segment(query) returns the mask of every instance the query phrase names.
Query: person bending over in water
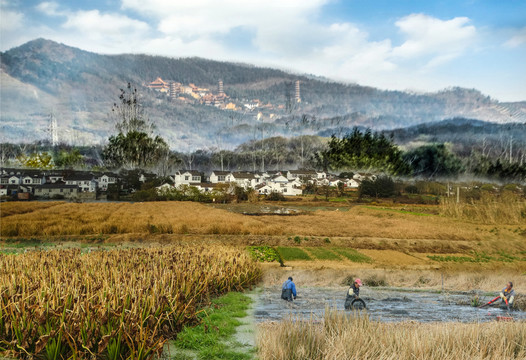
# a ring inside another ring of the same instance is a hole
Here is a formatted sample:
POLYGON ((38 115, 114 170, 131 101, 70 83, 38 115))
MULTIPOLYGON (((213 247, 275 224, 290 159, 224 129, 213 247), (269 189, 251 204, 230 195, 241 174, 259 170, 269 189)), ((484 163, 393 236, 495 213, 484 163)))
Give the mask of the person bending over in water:
POLYGON ((292 277, 289 277, 283 284, 282 289, 282 293, 281 298, 284 300, 291 301, 295 300, 297 296, 296 289, 294 282, 292 277))
POLYGON ((500 294, 500 298, 502 299, 502 303, 505 303, 509 309, 513 304, 515 296, 515 292, 513 288, 513 284, 512 282, 508 282, 506 287, 503 288, 500 294))

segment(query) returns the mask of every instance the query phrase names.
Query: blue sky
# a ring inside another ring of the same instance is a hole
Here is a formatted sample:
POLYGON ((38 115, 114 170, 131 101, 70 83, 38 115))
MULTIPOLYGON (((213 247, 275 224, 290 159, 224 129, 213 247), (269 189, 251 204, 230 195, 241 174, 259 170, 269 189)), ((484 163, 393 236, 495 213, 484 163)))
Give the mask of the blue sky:
POLYGON ((516 0, 397 0, 152 0, 84 0, 68 1, 0 0, 0 47, 3 52, 40 36, 86 50, 104 54, 137 53, 175 57, 197 56, 206 58, 249 63, 322 76, 337 80, 382 88, 420 92, 435 91, 454 86, 475 88, 500 101, 526 101, 526 0, 516 0))

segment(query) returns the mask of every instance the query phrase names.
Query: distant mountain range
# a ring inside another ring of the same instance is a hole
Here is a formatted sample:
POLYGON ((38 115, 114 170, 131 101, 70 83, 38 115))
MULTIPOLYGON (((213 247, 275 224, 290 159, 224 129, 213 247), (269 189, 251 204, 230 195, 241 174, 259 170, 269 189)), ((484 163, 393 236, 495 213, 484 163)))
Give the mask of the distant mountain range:
POLYGON ((354 84, 344 84, 310 76, 293 74, 278 70, 242 64, 214 61, 198 58, 172 58, 142 55, 103 55, 92 53, 44 39, 38 39, 1 53, 1 114, 1 142, 30 141, 49 138, 50 115, 55 116, 60 141, 83 145, 103 143, 114 131, 114 125, 109 115, 113 103, 118 101, 120 90, 129 82, 138 89, 146 113, 157 126, 157 130, 175 151, 220 148, 232 148, 244 142, 277 135, 290 136, 305 134, 329 135, 356 126, 368 127, 377 130, 388 130, 461 117, 496 123, 526 123, 526 101, 510 103, 499 102, 473 89, 453 88, 434 93, 421 94, 398 91, 386 91, 354 84), (193 85, 215 91, 219 80, 223 80, 223 87, 229 101, 237 107, 238 111, 226 110, 203 104, 188 95, 171 101, 166 94, 149 89, 145 86, 159 77, 168 81, 193 85), (295 81, 299 81, 301 102, 295 102, 295 81))

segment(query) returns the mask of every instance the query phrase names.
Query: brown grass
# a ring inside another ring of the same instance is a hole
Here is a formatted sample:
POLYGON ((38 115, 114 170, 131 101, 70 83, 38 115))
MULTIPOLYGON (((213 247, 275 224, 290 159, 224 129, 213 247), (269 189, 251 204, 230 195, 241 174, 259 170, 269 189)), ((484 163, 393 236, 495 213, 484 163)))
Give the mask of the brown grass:
POLYGON ((440 205, 441 214, 445 216, 471 222, 489 224, 499 224, 518 225, 526 223, 526 200, 515 194, 507 192, 499 197, 488 195, 482 196, 480 200, 467 201, 463 200, 457 203, 455 198, 442 198, 440 205))
POLYGON ((64 204, 64 202, 5 202, 0 204, 0 217, 4 217, 19 214, 29 213, 35 211, 46 209, 55 206, 64 204))
POLYGON ((284 278, 293 275, 297 286, 317 286, 328 287, 348 285, 348 279, 361 278, 367 287, 369 279, 381 280, 389 287, 398 287, 431 290, 458 291, 466 291, 479 290, 498 293, 509 280, 514 283, 517 292, 523 293, 526 282, 526 271, 508 267, 497 270, 492 270, 483 268, 475 269, 443 270, 373 269, 370 265, 359 264, 355 267, 343 266, 336 266, 332 268, 328 262, 316 264, 311 262, 303 267, 295 266, 291 269, 279 267, 278 265, 265 265, 262 284, 266 286, 275 286, 281 284, 284 278))
MULTIPOLYGON (((354 207, 345 212, 341 211, 316 211, 308 215, 284 217, 270 216, 252 217, 212 208, 203 204, 184 202, 158 202, 154 203, 89 203, 85 204, 61 203, 51 207, 39 208, 40 203, 34 203, 36 208, 33 212, 16 214, 15 205, 9 205, 8 211, 12 214, 2 217, 1 236, 41 236, 103 234, 152 233, 151 224, 161 232, 185 234, 276 235, 290 235, 336 237, 373 237, 393 239, 481 240, 488 235, 478 232, 473 224, 437 216, 428 216, 424 217, 392 211, 377 210, 364 207, 354 207)), ((30 205, 26 204, 20 205, 25 208, 30 205)))
POLYGON ((328 309, 322 322, 312 320, 291 319, 276 323, 265 323, 260 326, 257 340, 260 360, 323 359, 358 359, 362 360, 373 359, 391 360, 406 359, 522 359, 526 358, 526 324, 522 322, 512 323, 480 323, 474 324, 452 323, 434 323, 428 324, 408 322, 402 323, 382 323, 369 320, 367 316, 350 315, 328 309))

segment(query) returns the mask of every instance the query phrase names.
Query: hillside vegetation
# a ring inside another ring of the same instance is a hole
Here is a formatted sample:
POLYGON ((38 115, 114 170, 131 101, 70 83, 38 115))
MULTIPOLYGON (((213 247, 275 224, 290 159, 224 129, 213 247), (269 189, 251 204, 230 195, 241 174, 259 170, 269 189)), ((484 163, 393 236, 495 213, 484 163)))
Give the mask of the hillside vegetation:
POLYGON ((12 141, 41 139, 46 137, 46 130, 51 112, 57 117, 60 137, 66 142, 81 144, 101 143, 108 135, 113 126, 107 115, 121 88, 129 82, 143 90, 144 98, 143 104, 171 147, 185 151, 201 147, 230 147, 261 136, 312 134, 327 128, 349 127, 360 125, 380 129, 389 129, 460 116, 498 122, 523 121, 526 117, 526 105, 522 103, 500 103, 474 90, 455 88, 431 94, 417 94, 398 91, 385 91, 353 84, 345 84, 304 76, 296 75, 273 69, 194 58, 179 59, 142 55, 99 55, 39 38, 1 54, 2 86, 1 92, 3 133, 12 141), (214 107, 177 101, 169 102, 165 96, 142 87, 157 77, 186 84, 193 83, 199 86, 216 89, 218 80, 223 79, 225 93, 240 104, 258 98, 262 104, 272 103, 273 109, 235 112, 220 110, 214 107), (288 85, 295 80, 300 80, 302 103, 287 107, 288 85), (294 125, 294 119, 302 119, 304 114, 316 120, 312 126, 294 125), (256 121, 256 114, 261 111, 263 115, 264 125, 256 121))

